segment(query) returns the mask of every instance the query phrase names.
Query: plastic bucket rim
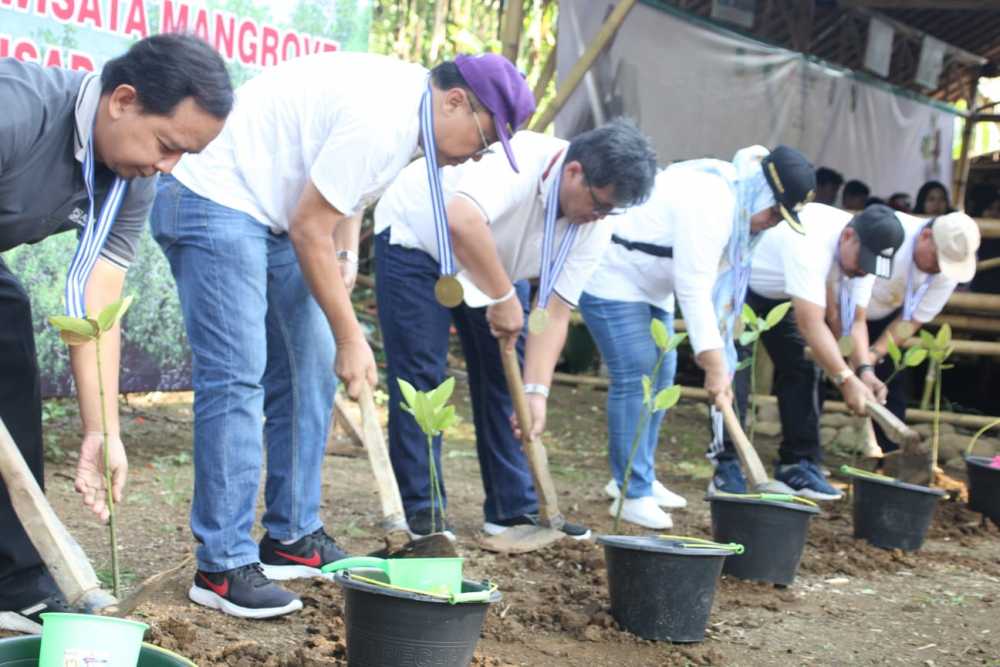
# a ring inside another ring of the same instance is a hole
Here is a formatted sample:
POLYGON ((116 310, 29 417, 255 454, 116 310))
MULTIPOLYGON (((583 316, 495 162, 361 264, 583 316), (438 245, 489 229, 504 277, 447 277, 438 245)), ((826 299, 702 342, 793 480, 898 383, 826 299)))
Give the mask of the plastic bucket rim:
POLYGON ((88 621, 110 622, 113 624, 121 625, 126 624, 142 627, 144 632, 150 628, 148 624, 138 621, 110 616, 104 616, 96 614, 82 614, 66 612, 45 612, 39 615, 43 622, 43 629, 45 618, 50 617, 56 620, 63 618, 73 618, 88 621))
MULTIPOLYGON (((452 604, 448 598, 413 592, 403 591, 358 580, 350 576, 350 570, 338 571, 334 576, 334 581, 345 587, 366 592, 413 601, 448 605, 452 604)), ((487 600, 480 602, 465 602, 459 603, 464 605, 491 604, 499 601, 503 597, 499 590, 494 590, 487 600)), ((487 583, 463 578, 463 585, 470 584, 487 588, 487 583)))
POLYGON ((726 557, 732 555, 737 555, 735 551, 728 549, 705 546, 694 547, 686 546, 679 540, 667 540, 652 536, 598 535, 595 542, 605 547, 683 557, 726 557), (625 538, 646 539, 650 540, 650 544, 645 545, 635 544, 624 544, 612 542, 616 538, 625 538), (659 545, 654 543, 659 541, 659 545))
POLYGON ((996 468, 991 465, 994 458, 975 455, 969 455, 963 455, 966 464, 992 471, 1000 475, 1000 468, 996 468))
POLYGON ((805 504, 767 499, 749 497, 727 496, 721 496, 713 494, 706 494, 703 499, 709 502, 729 502, 738 504, 757 505, 762 505, 770 507, 787 509, 804 512, 812 515, 821 514, 820 508, 805 504))
POLYGON ((851 476, 852 484, 859 482, 877 484, 902 490, 927 494, 936 496, 939 498, 944 497, 948 494, 945 490, 932 487, 923 486, 909 483, 893 478, 886 480, 875 478, 860 476, 851 476))

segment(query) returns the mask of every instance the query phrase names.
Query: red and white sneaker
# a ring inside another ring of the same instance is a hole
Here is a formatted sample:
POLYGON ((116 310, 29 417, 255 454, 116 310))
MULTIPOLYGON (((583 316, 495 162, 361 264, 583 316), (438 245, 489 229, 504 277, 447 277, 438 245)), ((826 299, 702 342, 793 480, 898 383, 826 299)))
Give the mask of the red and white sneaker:
POLYGON ((264 574, 271 580, 284 580, 324 576, 320 569, 325 565, 348 556, 321 527, 316 531, 303 537, 291 544, 285 545, 265 534, 259 545, 259 552, 264 574))
POLYGON ((255 619, 269 618, 294 612, 302 608, 301 598, 271 581, 263 573, 259 563, 253 563, 245 566, 221 572, 213 573, 198 570, 195 575, 193 584, 189 591, 189 598, 196 603, 236 617, 255 619))

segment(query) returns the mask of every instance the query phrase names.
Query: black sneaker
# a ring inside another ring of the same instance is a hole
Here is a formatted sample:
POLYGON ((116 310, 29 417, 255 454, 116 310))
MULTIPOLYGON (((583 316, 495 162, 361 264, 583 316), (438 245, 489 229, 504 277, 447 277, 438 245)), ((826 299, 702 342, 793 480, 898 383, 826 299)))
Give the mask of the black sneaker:
POLYGON ((301 538, 292 544, 286 545, 265 535, 259 544, 259 553, 264 574, 271 580, 284 580, 324 576, 320 569, 325 565, 348 556, 323 529, 320 528, 314 532, 301 538))
POLYGON ((254 563, 245 566, 217 573, 211 573, 198 570, 195 575, 193 584, 189 591, 189 597, 193 602, 239 618, 262 619, 286 614, 302 609, 302 603, 297 595, 277 585, 265 576, 259 563, 254 563))
MULTIPOLYGON (((492 536, 499 535, 508 528, 520 525, 531 525, 538 526, 542 525, 539 514, 535 513, 530 513, 495 522, 485 522, 483 529, 486 534, 492 536)), ((589 528, 578 524, 567 522, 559 529, 569 537, 575 540, 585 540, 591 538, 591 532, 589 528)))
POLYGON ((430 508, 426 508, 415 512, 407 516, 407 521, 408 531, 412 539, 416 539, 427 536, 434 533, 441 533, 452 542, 456 541, 456 537, 449 522, 445 516, 443 523, 440 511, 434 510, 434 524, 432 527, 432 513, 430 508))

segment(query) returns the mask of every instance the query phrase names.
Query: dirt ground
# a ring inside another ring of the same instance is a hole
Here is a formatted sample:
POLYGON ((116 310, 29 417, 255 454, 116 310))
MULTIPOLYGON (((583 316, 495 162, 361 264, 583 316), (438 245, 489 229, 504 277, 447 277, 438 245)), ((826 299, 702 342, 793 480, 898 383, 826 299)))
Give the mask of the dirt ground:
MULTIPOLYGON (((468 577, 493 579, 504 596, 490 611, 474 665, 656 666, 663 665, 1000 665, 1000 532, 954 502, 940 505, 925 549, 916 554, 884 551, 852 539, 849 500, 826 504, 811 524, 809 539, 797 580, 788 589, 722 578, 715 599, 706 641, 693 646, 646 642, 618 629, 610 614, 602 548, 592 543, 563 542, 533 555, 499 556, 478 550, 473 538, 481 523, 482 492, 465 387, 460 381, 456 396, 463 419, 446 443, 444 472, 450 499, 449 515, 458 533, 468 577)), ((131 615, 151 625, 147 639, 188 656, 200 665, 345 666, 342 596, 336 584, 322 580, 292 582, 306 603, 303 612, 271 621, 241 621, 194 605, 185 597, 193 571, 185 571, 153 595, 131 615)), ((129 487, 119 529, 122 567, 129 586, 178 563, 194 548, 187 522, 192 483, 190 394, 130 396, 123 417, 131 465, 129 487)), ((604 392, 557 387, 553 393, 546 442, 563 511, 573 520, 586 522, 598 533, 612 530, 602 489, 608 478, 605 450, 604 392)), ((687 509, 673 512, 676 534, 709 536, 709 508, 703 497, 710 469, 702 454, 708 435, 702 407, 685 401, 666 419, 658 459, 659 478, 690 501, 687 509)), ((377 503, 365 457, 326 456, 323 515, 328 530, 352 553, 366 553, 381 546, 377 503)), ((104 530, 86 515, 72 489, 76 417, 69 401, 47 403, 48 496, 101 573, 109 569, 104 530)), ((760 436, 758 445, 766 462, 772 456, 777 440, 760 436)), ((830 467, 842 462, 831 456, 830 467)))

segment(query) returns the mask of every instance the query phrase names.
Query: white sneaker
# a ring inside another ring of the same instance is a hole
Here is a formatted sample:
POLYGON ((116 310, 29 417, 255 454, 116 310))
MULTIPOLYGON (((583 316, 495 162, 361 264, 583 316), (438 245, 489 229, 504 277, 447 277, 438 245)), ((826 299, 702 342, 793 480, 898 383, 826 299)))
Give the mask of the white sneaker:
MULTIPOLYGON (((670 529, 673 525, 671 515, 661 509, 653 496, 643 496, 645 497, 626 499, 622 511, 622 519, 629 522, 649 529, 658 530, 670 529)), ((609 508, 609 514, 613 517, 617 516, 620 499, 615 499, 609 508)))
MULTIPOLYGON (((652 486, 652 496, 660 507, 671 509, 680 509, 687 507, 687 502, 685 498, 667 489, 663 484, 656 480, 652 486)), ((604 492, 609 498, 616 499, 620 497, 620 489, 613 479, 608 482, 604 488, 604 492)))

